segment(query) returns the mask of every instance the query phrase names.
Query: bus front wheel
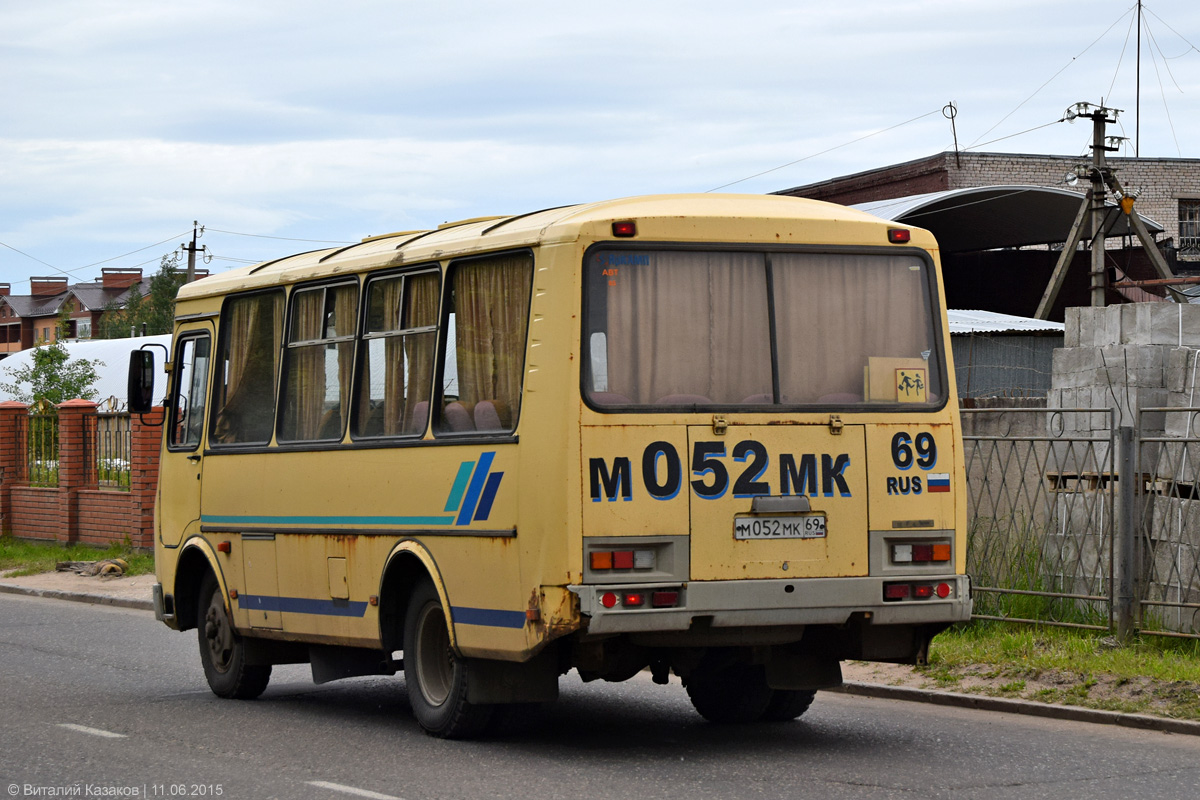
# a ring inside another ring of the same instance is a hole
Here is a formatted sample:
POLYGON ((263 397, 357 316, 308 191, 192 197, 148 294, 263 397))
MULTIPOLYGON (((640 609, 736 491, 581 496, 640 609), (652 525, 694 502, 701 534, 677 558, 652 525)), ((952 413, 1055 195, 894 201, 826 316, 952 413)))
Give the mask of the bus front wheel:
POLYGON ((247 665, 246 660, 246 649, 244 641, 234 629, 226 608, 223 594, 214 575, 210 571, 202 581, 198 598, 198 617, 197 621, 199 648, 206 679, 213 693, 223 698, 252 699, 259 696, 266 688, 271 674, 271 665, 247 665))
POLYGON ((493 706, 470 703, 466 686, 470 663, 456 655, 451 647, 448 620, 434 585, 427 579, 418 586, 410 600, 405 618, 403 655, 405 677, 410 703, 417 721, 428 734, 443 738, 471 738, 483 732, 493 713, 493 706))

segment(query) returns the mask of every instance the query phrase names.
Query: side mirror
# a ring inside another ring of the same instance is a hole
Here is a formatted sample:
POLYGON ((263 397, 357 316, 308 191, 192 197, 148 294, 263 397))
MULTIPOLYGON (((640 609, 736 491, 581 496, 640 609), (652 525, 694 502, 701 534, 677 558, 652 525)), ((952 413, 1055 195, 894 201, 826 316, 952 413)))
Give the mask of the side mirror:
POLYGON ((130 359, 127 388, 127 401, 128 409, 131 414, 147 414, 154 405, 153 393, 155 380, 154 359, 153 352, 148 350, 135 350, 130 353, 130 359))

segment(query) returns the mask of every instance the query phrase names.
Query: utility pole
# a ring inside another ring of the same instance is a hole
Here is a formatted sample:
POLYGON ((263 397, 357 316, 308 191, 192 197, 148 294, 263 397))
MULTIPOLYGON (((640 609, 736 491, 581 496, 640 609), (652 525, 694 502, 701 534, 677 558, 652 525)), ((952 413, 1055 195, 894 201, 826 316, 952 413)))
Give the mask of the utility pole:
POLYGON ((190 283, 195 281, 195 261, 197 252, 206 252, 206 246, 201 246, 197 249, 197 241, 198 237, 203 235, 204 227, 198 227, 198 221, 193 221, 193 235, 190 245, 186 243, 182 244, 181 248, 188 252, 188 257, 187 270, 185 283, 190 283))
POLYGON ((1106 214, 1105 203, 1106 197, 1105 174, 1107 170, 1106 152, 1118 150, 1106 144, 1106 125, 1110 122, 1115 122, 1119 110, 1106 108, 1102 105, 1080 116, 1090 117, 1093 121, 1092 168, 1090 173, 1092 210, 1091 273, 1090 294, 1092 307, 1102 307, 1106 305, 1105 297, 1106 279, 1105 260, 1106 254, 1104 224, 1106 214))
POLYGON ((1102 102, 1098 107, 1082 101, 1069 108, 1065 117, 1069 121, 1082 117, 1093 119, 1092 165, 1078 165, 1067 176, 1067 184, 1074 185, 1085 176, 1090 177, 1090 184, 1035 314, 1037 319, 1047 319, 1066 276, 1066 272, 1085 233, 1087 219, 1091 218, 1091 306, 1104 307, 1106 283, 1104 222, 1107 216, 1106 197, 1110 191, 1116 196, 1120 211, 1126 216, 1128 225, 1138 237, 1149 260, 1161 279, 1170 279, 1174 276, 1149 232, 1134 208, 1138 192, 1127 192, 1107 164, 1106 153, 1118 150, 1122 138, 1105 136, 1106 125, 1115 123, 1119 110, 1105 107, 1102 102))
POLYGON ((1105 107, 1102 100, 1099 106, 1084 102, 1076 103, 1067 110, 1065 118, 1071 122, 1080 117, 1093 119, 1092 162, 1090 166, 1081 165, 1068 175, 1068 184, 1073 185, 1086 175, 1090 178, 1090 185, 1081 203, 1080 210, 1071 227, 1066 242, 1035 314, 1037 319, 1047 319, 1058 294, 1090 217, 1091 241, 1090 295, 1092 307, 1104 307, 1106 286, 1104 221, 1106 216, 1106 183, 1111 175, 1105 153, 1119 149, 1106 136, 1106 124, 1115 123, 1119 110, 1105 107))

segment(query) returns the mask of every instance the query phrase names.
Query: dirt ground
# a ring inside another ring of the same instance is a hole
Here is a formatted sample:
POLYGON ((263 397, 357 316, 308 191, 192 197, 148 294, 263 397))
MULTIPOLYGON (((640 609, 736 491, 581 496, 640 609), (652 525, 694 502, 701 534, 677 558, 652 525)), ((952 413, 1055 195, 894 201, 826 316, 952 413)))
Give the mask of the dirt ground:
POLYGON ((1200 719, 1200 684, 1186 681, 1164 682, 1142 677, 1126 679, 1104 674, 1087 675, 1057 670, 1038 671, 1017 669, 990 664, 978 664, 955 668, 918 668, 901 665, 846 661, 843 665, 844 680, 850 681, 937 691, 963 693, 1084 707, 1130 713, 1149 714, 1181 719, 1200 719))

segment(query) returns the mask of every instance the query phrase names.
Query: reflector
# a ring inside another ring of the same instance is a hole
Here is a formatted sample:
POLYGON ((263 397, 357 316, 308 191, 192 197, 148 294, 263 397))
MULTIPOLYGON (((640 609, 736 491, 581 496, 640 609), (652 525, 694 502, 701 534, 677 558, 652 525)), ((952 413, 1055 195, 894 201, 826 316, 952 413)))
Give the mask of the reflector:
POLYGON ((656 608, 669 607, 674 607, 678 602, 679 593, 675 591, 654 591, 651 596, 651 605, 656 608))
POLYGON ((607 592, 601 596, 600 601, 605 608, 613 608, 616 604, 618 599, 615 593, 607 592))
POLYGON ((945 583, 939 583, 936 588, 936 595, 940 598, 945 599, 951 594, 951 586, 945 583))

